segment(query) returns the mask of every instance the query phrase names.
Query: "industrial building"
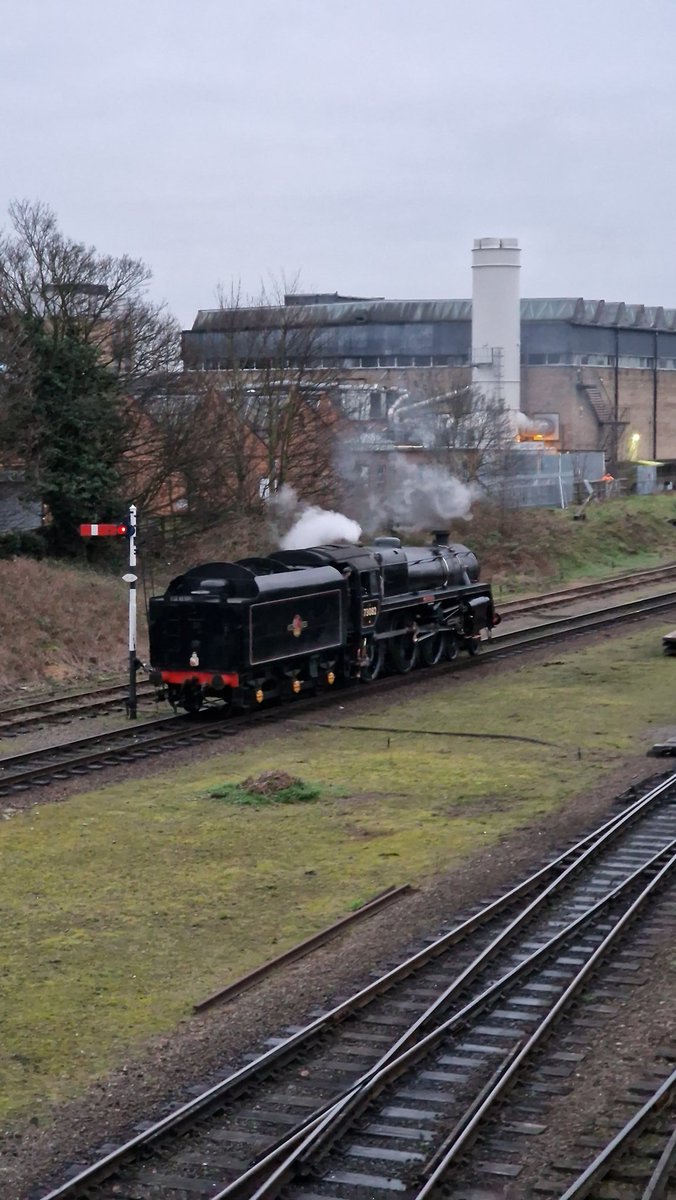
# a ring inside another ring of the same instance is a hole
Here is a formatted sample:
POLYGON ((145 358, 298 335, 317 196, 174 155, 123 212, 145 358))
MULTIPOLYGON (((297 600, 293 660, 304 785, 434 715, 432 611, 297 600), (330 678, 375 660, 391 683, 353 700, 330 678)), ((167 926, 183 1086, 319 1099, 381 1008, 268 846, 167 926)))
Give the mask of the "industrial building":
MULTIPOLYGON (((312 331, 311 356, 315 367, 332 370, 353 383, 366 401, 348 415, 372 422, 386 417, 386 409, 404 392, 413 399, 468 384, 503 403, 509 412, 525 414, 516 427, 521 440, 542 441, 561 453, 603 451, 611 465, 628 460, 657 460, 673 468, 676 464, 676 309, 577 298, 519 298, 520 249, 515 239, 482 238, 474 242, 472 299, 402 300, 348 297, 336 294, 288 296, 278 307, 200 310, 191 329, 183 334, 183 358, 186 369, 226 370, 235 363, 254 372, 266 364, 272 343, 292 345, 292 331, 312 331)), ((287 365, 295 366, 292 352, 287 365)))

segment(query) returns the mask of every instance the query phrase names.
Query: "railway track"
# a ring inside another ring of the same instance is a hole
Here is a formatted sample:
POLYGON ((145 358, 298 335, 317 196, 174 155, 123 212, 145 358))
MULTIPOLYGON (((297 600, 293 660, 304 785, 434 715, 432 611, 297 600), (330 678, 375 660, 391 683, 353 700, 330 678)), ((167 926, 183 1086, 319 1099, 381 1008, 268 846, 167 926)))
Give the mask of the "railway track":
POLYGON ((655 951, 651 941, 673 911, 676 870, 676 774, 671 776, 528 878, 309 1024, 269 1040, 267 1049, 172 1113, 50 1191, 44 1200, 153 1200, 199 1196, 209 1200, 270 1200, 281 1193, 299 1200, 360 1200, 399 1191, 422 1199, 443 1185, 446 1196, 477 1195, 462 1189, 473 1155, 472 1180, 518 1177, 520 1147, 548 1116, 584 1049, 590 1026, 611 1020, 617 1003, 640 976, 641 964, 655 951))
POLYGON ((613 1132, 605 1143, 597 1136, 587 1137, 580 1147, 579 1157, 589 1159, 589 1145, 593 1143, 599 1150, 568 1186, 562 1181, 572 1173, 570 1159, 554 1162, 551 1173, 537 1187, 540 1195, 558 1196, 562 1200, 581 1200, 599 1195, 604 1185, 610 1185, 616 1195, 626 1195, 631 1200, 669 1200, 676 1182, 676 1046, 665 1048, 656 1058, 648 1079, 629 1088, 623 1100, 623 1107, 631 1110, 629 1119, 613 1132))
POLYGON ((144 722, 142 727, 125 727, 102 734, 94 734, 42 749, 0 758, 0 796, 80 775, 98 771, 108 767, 163 753, 168 748, 187 746, 196 742, 232 735, 235 731, 220 721, 216 723, 203 720, 198 723, 186 715, 177 715, 144 722))
POLYGON ((595 582, 573 585, 546 593, 531 595, 509 601, 501 602, 496 597, 496 605, 503 616, 520 616, 532 611, 537 612, 557 607, 589 597, 596 599, 602 596, 668 580, 673 580, 676 575, 676 562, 636 572, 622 574, 595 582))
MULTIPOLYGON (((126 683, 112 683, 95 688, 52 697, 37 697, 0 708, 0 737, 13 736, 35 726, 124 709, 126 704, 128 688, 126 683)), ((676 563, 617 576, 592 583, 576 585, 511 601, 497 602, 502 615, 508 618, 550 610, 587 597, 599 598, 606 594, 652 584, 676 577, 676 563)), ((138 701, 149 700, 155 695, 156 689, 140 679, 137 685, 138 701)))
MULTIPOLYGON (((108 684, 96 688, 53 697, 44 697, 16 703, 12 706, 0 709, 0 737, 14 736, 33 726, 52 722, 65 721, 84 716, 91 716, 108 711, 125 710, 128 693, 128 684, 108 684)), ((149 684, 139 681, 137 687, 138 700, 150 699, 157 691, 149 684)))
MULTIPOLYGON (((167 750, 224 737, 232 737, 259 721, 272 721, 333 705, 335 692, 326 692, 273 708, 256 710, 252 713, 229 716, 217 708, 202 713, 198 719, 180 715, 148 721, 139 726, 127 726, 102 734, 97 734, 42 749, 0 758, 0 797, 32 787, 100 771, 104 768, 160 754, 167 750)), ((523 629, 499 632, 483 645, 483 654, 503 656, 602 628, 607 628, 673 609, 676 605, 676 590, 577 615, 558 618, 523 629)), ((468 668, 469 660, 463 659, 460 663, 419 670, 405 681, 407 687, 415 686, 415 681, 442 677, 444 672, 468 668)), ((385 695, 402 686, 401 676, 387 676, 368 685, 372 694, 385 695)), ((357 688, 345 688, 339 692, 343 704, 366 693, 357 688)))

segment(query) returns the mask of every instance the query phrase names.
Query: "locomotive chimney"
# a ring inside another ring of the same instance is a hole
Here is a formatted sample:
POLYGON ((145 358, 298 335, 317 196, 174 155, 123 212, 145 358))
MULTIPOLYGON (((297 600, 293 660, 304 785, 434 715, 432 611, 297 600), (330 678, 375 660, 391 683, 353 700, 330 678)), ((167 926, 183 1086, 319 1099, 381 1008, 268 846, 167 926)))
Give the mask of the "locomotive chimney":
POLYGON ((449 530, 432 530, 433 544, 439 546, 447 546, 450 532, 449 530))

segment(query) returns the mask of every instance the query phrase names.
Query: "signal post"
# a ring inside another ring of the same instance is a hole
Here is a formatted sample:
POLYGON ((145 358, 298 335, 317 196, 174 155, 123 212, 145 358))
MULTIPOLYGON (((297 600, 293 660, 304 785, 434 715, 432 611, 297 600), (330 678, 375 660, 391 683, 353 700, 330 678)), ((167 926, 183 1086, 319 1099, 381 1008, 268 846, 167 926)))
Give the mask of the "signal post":
POLYGON ((137 665, 137 602, 136 590, 137 576, 134 569, 137 563, 136 541, 137 533, 137 505, 130 504, 127 522, 118 524, 106 523, 98 523, 80 524, 79 531, 82 536, 111 536, 126 537, 129 542, 129 563, 130 571, 121 578, 129 585, 128 614, 128 652, 129 674, 129 692, 126 706, 129 719, 137 719, 136 669, 137 665))
POLYGON ((129 586, 128 625, 129 677, 129 694, 127 703, 128 715, 130 719, 137 719, 136 669, 137 657, 136 651, 137 643, 137 596, 136 592, 137 574, 131 569, 136 567, 137 506, 131 503, 129 510, 129 520, 127 530, 127 536, 129 540, 129 563, 130 571, 122 577, 129 586))

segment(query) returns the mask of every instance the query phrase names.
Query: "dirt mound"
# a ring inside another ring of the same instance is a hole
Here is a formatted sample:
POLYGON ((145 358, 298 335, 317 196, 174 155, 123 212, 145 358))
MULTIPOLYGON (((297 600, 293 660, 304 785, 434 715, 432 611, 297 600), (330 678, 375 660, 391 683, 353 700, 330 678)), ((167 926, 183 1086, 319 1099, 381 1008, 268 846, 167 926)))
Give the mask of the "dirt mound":
POLYGON ((242 790, 250 794, 271 797, 292 788, 304 787, 303 781, 282 771, 271 770, 254 777, 250 777, 244 780, 241 785, 242 790))

